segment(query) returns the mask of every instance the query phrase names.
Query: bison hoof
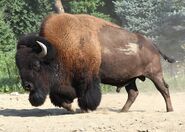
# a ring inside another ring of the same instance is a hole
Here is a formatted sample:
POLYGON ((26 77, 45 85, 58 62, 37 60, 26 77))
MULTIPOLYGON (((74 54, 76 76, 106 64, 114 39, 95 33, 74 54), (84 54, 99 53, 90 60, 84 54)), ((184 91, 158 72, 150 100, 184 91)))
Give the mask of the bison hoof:
POLYGON ((120 113, 121 112, 128 112, 128 110, 126 109, 121 109, 120 113))
POLYGON ((119 93, 120 93, 120 89, 116 89, 116 92, 119 93))
POLYGON ((89 111, 88 110, 80 109, 80 113, 88 113, 89 111))
POLYGON ((72 108, 72 104, 69 104, 64 102, 62 105, 62 107, 66 109, 66 110, 71 112, 75 112, 74 108, 72 108))
POLYGON ((119 93, 121 89, 121 87, 117 87, 116 92, 119 93))
POLYGON ((173 112, 174 111, 172 107, 171 109, 167 109, 167 112, 173 112))
POLYGON ((71 107, 72 108, 66 108, 66 110, 70 112, 75 113, 75 109, 71 107))

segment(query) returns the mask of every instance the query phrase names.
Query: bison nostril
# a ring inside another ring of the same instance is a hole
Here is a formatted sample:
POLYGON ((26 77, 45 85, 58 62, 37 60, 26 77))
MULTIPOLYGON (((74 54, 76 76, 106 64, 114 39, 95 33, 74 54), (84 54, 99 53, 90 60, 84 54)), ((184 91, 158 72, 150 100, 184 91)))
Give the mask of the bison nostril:
POLYGON ((29 91, 33 90, 33 85, 31 83, 27 82, 25 82, 23 86, 24 86, 24 89, 29 91))

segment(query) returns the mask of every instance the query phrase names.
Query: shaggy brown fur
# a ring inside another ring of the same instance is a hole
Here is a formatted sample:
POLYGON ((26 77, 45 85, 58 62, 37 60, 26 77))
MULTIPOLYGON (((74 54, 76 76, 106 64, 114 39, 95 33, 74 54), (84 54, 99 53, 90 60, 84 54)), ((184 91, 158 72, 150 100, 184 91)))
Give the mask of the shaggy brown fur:
POLYGON ((66 69, 69 73, 71 69, 79 70, 77 71, 82 71, 84 67, 88 68, 89 75, 94 74, 98 74, 101 61, 101 49, 99 40, 98 35, 98 33, 103 26, 108 25, 112 25, 113 27, 113 24, 104 21, 100 19, 94 18, 96 17, 85 15, 74 15, 63 13, 59 15, 57 14, 53 14, 47 17, 43 23, 41 27, 40 36, 42 36, 48 40, 57 50, 59 63, 61 63, 65 64, 66 69))

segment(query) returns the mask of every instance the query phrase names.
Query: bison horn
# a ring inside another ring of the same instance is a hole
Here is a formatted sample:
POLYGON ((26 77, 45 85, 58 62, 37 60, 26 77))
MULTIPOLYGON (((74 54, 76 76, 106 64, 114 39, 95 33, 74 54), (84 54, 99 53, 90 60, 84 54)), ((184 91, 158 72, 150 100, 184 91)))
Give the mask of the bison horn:
POLYGON ((38 41, 35 41, 38 43, 42 50, 39 54, 40 57, 43 57, 47 55, 47 47, 42 43, 38 41))

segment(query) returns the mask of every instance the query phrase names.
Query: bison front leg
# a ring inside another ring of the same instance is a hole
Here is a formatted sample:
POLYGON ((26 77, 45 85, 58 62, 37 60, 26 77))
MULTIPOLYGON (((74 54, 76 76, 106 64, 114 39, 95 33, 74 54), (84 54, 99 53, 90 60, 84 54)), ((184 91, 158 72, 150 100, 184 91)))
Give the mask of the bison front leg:
POLYGON ((78 90, 78 104, 81 109, 82 112, 88 112, 88 110, 94 110, 98 107, 99 103, 100 105, 101 97, 100 82, 99 77, 95 77, 92 79, 85 79, 84 83, 81 85, 80 86, 78 90))
POLYGON ((51 92, 49 96, 52 103, 56 106, 65 108, 67 111, 75 112, 73 108, 72 107, 71 101, 64 100, 64 97, 61 95, 60 94, 51 92))
POLYGON ((62 107, 69 111, 74 112, 74 111, 71 104, 73 101, 75 97, 76 99, 76 93, 74 88, 70 86, 62 86, 60 87, 56 85, 56 87, 53 87, 50 91, 49 96, 51 101, 55 106, 62 107))
POLYGON ((128 97, 126 102, 121 111, 122 112, 128 112, 129 109, 134 102, 139 93, 136 85, 135 80, 134 80, 131 82, 126 86, 125 87, 128 94, 128 97))

